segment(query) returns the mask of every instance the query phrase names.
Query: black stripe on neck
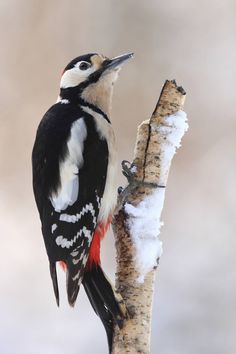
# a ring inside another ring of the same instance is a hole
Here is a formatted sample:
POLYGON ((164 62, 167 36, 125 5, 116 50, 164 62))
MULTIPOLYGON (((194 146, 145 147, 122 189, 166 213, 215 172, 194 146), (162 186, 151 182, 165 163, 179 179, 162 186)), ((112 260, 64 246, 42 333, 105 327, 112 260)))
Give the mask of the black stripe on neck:
MULTIPOLYGON (((61 88, 60 90, 60 94, 61 100, 63 99, 67 99, 71 104, 82 105, 91 109, 97 113, 101 114, 109 123, 111 123, 106 113, 99 108, 93 104, 88 102, 81 97, 81 92, 82 90, 81 85, 83 85, 83 83, 78 86, 66 88, 61 88)), ((86 83, 87 85, 87 80, 86 83)))
POLYGON ((78 99, 78 103, 82 106, 83 106, 87 107, 91 109, 95 112, 103 116, 105 120, 106 120, 110 123, 111 123, 106 113, 104 112, 99 108, 93 104, 90 103, 86 101, 80 97, 78 99))

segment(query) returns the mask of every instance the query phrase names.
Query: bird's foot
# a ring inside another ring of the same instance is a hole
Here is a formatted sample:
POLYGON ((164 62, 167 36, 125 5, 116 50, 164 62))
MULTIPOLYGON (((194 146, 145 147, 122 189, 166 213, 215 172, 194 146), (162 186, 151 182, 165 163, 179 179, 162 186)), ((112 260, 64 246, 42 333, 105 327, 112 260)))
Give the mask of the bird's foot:
POLYGON ((122 172, 123 174, 127 179, 129 183, 133 183, 132 182, 135 178, 137 170, 137 167, 133 164, 126 160, 123 160, 121 164, 122 168, 122 172))

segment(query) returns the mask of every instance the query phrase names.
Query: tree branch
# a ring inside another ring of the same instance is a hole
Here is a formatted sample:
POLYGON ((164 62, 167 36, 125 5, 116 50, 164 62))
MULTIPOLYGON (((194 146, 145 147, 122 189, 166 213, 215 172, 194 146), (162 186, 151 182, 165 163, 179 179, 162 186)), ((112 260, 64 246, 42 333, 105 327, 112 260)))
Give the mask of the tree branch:
POLYGON ((124 327, 120 330, 116 326, 113 344, 113 354, 136 353, 149 354, 150 350, 151 317, 155 270, 162 251, 162 244, 158 236, 161 225, 160 218, 163 206, 166 186, 171 161, 184 133, 187 129, 186 116, 182 110, 185 99, 185 91, 173 81, 165 81, 165 83, 156 107, 150 120, 142 122, 138 129, 133 161, 130 165, 126 162, 123 163, 123 172, 128 179, 129 184, 120 194, 118 203, 119 207, 113 222, 113 228, 116 242, 117 258, 116 287, 118 291, 122 296, 131 317, 125 321, 124 327))

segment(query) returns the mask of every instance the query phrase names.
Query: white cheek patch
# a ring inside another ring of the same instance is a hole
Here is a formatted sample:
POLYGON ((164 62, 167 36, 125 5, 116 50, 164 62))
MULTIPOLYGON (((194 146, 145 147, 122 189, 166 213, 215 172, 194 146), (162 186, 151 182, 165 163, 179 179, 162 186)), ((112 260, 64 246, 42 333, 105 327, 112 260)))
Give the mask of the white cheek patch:
POLYGON ((75 67, 69 70, 66 70, 61 77, 60 88, 65 88, 78 86, 81 82, 85 81, 91 73, 93 73, 96 69, 96 67, 92 67, 86 70, 80 70, 75 64, 75 67))
POLYGON ((79 190, 79 169, 83 164, 83 157, 84 141, 87 136, 87 129, 83 118, 76 120, 72 125, 70 137, 67 143, 68 152, 64 160, 60 162, 59 166, 59 170, 61 186, 56 193, 51 195, 50 200, 56 212, 59 212, 74 204, 78 198, 79 190))
POLYGON ((79 69, 78 68, 74 68, 64 72, 61 78, 60 87, 63 88, 74 87, 78 85, 83 81, 85 80, 85 77, 81 75, 81 73, 79 69))

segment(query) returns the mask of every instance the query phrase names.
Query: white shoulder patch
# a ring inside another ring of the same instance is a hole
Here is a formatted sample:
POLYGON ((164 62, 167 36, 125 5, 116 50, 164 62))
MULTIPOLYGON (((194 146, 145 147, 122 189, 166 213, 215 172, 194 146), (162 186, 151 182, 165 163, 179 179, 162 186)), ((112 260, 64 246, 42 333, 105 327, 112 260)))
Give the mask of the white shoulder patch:
POLYGON ((55 211, 59 212, 66 209, 70 205, 74 204, 78 197, 79 189, 79 170, 83 164, 83 157, 84 141, 87 136, 87 130, 86 125, 83 118, 77 120, 72 124, 71 129, 71 133, 67 143, 68 152, 64 160, 60 162, 59 166, 59 170, 61 185, 57 192, 50 197, 50 200, 55 210, 55 211))

